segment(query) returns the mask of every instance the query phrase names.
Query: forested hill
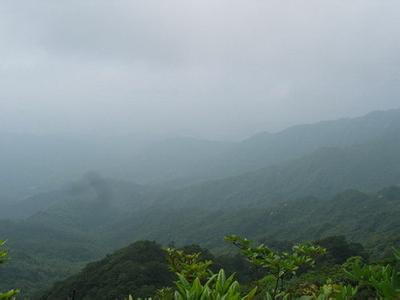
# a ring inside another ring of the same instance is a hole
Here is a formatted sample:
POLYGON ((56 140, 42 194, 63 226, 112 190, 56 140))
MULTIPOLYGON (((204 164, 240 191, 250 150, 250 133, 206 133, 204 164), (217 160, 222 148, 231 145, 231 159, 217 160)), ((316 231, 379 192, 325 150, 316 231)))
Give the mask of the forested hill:
MULTIPOLYGON (((5 222, 0 223, 1 235, 9 237, 8 243, 12 250, 10 262, 5 266, 0 276, 0 288, 7 289, 16 285, 29 294, 38 289, 48 287, 51 282, 76 272, 81 265, 104 255, 108 252, 137 240, 145 239, 156 240, 165 245, 173 242, 177 245, 198 243, 218 253, 226 252, 222 237, 234 233, 254 239, 269 241, 274 240, 310 240, 338 234, 347 236, 351 241, 360 242, 377 258, 390 252, 391 247, 399 244, 400 238, 398 231, 400 216, 400 187, 388 187, 377 193, 368 194, 353 190, 341 193, 331 199, 320 199, 313 197, 308 197, 297 200, 283 202, 268 208, 246 208, 236 209, 232 207, 214 211, 204 208, 189 209, 159 208, 149 208, 129 214, 116 214, 111 211, 98 210, 103 221, 94 223, 89 227, 80 223, 88 212, 82 211, 77 217, 80 222, 74 222, 73 215, 66 214, 63 218, 61 213, 54 219, 50 213, 38 216, 19 223, 5 222)), ((95 215, 96 205, 90 211, 95 215)), ((89 218, 88 222, 94 221, 89 218)))
POLYGON ((75 299, 122 299, 130 294, 134 294, 138 297, 148 297, 153 294, 158 289, 172 285, 174 278, 173 273, 169 270, 166 259, 166 255, 161 246, 154 242, 144 241, 139 241, 125 248, 121 249, 99 261, 89 264, 79 273, 56 285, 51 289, 42 295, 38 295, 37 299, 46 300, 53 300, 66 299, 74 295, 75 299))
POLYGON ((321 199, 314 197, 307 197, 292 201, 285 201, 268 208, 253 207, 236 209, 232 207, 211 212, 207 208, 166 210, 154 210, 145 214, 145 219, 139 216, 118 222, 111 227, 107 235, 113 237, 113 243, 120 243, 122 239, 130 234, 139 239, 154 239, 164 243, 174 241, 178 244, 198 243, 214 250, 222 251, 223 244, 220 237, 234 233, 256 239, 289 240, 297 241, 317 239, 332 235, 345 235, 352 241, 360 242, 368 248, 377 257, 384 255, 386 251, 391 252, 391 247, 400 243, 400 236, 398 230, 400 223, 400 187, 394 186, 382 189, 379 193, 365 193, 355 190, 349 190, 341 193, 329 199, 321 199))
MULTIPOLYGON (((177 279, 171 268, 166 249, 154 242, 146 241, 138 241, 126 247, 122 248, 100 260, 89 264, 78 273, 62 281, 58 282, 46 291, 38 294, 34 298, 39 300, 55 300, 72 298, 86 300, 97 299, 95 300, 124 299, 130 293, 134 298, 139 297, 147 299, 157 294, 161 288, 169 290, 173 287, 177 279)), ((226 275, 235 274, 235 278, 244 284, 243 288, 254 284, 261 277, 266 274, 266 270, 253 266, 242 256, 231 248, 233 254, 217 256, 212 254, 206 249, 194 244, 178 249, 186 254, 200 253, 200 259, 211 261, 210 270, 215 273, 224 268, 226 275)), ((361 245, 356 243, 350 243, 342 236, 335 236, 312 242, 318 245, 322 246, 329 251, 327 255, 319 259, 316 272, 319 280, 326 275, 322 266, 328 266, 337 272, 336 276, 341 276, 337 266, 352 256, 358 256, 369 257, 361 245)), ((288 251, 293 245, 291 241, 275 242, 270 241, 267 246, 276 251, 288 251)), ((197 260, 192 255, 190 260, 182 261, 183 264, 191 264, 192 272, 198 271, 195 264, 197 260)), ((160 299, 171 299, 166 297, 160 299)), ((309 281, 310 277, 305 279, 309 281)))
MULTIPOLYGON (((153 188, 133 184, 129 182, 111 180, 91 175, 61 190, 38 195, 33 199, 41 202, 42 210, 23 220, 16 221, 8 220, 0 220, 0 236, 7 237, 7 244, 10 249, 10 261, 4 268, 4 272, 0 272, 0 289, 16 284, 23 291, 23 295, 31 295, 36 291, 51 284, 55 280, 59 280, 78 271, 83 264, 103 256, 108 251, 117 247, 108 243, 102 231, 119 219, 125 219, 130 214, 141 211, 149 206, 161 191, 153 188)), ((135 241, 133 237, 129 242, 135 241)))

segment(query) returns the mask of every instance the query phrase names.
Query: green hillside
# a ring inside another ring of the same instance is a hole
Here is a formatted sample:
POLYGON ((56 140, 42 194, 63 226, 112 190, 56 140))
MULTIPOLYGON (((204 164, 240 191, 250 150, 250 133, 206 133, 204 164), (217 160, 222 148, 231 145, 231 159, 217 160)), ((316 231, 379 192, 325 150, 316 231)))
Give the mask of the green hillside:
POLYGON ((318 239, 334 235, 345 235, 350 241, 362 243, 374 257, 378 258, 390 253, 392 246, 399 245, 400 237, 398 233, 400 214, 400 187, 391 187, 374 194, 368 194, 357 191, 347 191, 329 199, 321 199, 310 197, 281 203, 269 208, 249 208, 217 210, 213 211, 202 209, 148 209, 134 213, 124 218, 119 215, 117 220, 112 217, 104 219, 104 226, 94 227, 90 230, 76 228, 71 230, 53 223, 37 224, 32 219, 22 223, 1 224, 2 234, 9 237, 9 244, 12 249, 11 260, 0 275, 1 288, 6 289, 16 283, 28 293, 47 287, 53 281, 75 273, 84 263, 99 258, 106 253, 136 240, 145 239, 156 240, 163 244, 173 243, 180 245, 198 243, 218 253, 224 253, 228 250, 220 237, 233 233, 268 242, 279 240, 284 241, 289 240, 298 241, 318 239), (26 274, 40 274, 33 277, 26 274))
POLYGON ((252 238, 271 240, 287 240, 298 241, 322 238, 333 235, 346 235, 351 241, 363 243, 375 256, 381 256, 393 246, 400 244, 400 236, 398 232, 400 216, 400 187, 392 187, 384 189, 377 193, 368 194, 353 190, 341 193, 330 199, 320 199, 313 197, 308 197, 297 200, 283 202, 269 208, 247 208, 218 210, 212 212, 202 209, 186 210, 182 209, 150 212, 146 213, 146 223, 138 216, 130 221, 122 220, 111 227, 107 235, 113 237, 113 243, 126 242, 125 236, 129 233, 139 239, 154 239, 164 243, 175 242, 179 245, 194 243, 198 243, 216 251, 223 252, 224 245, 219 237, 234 233, 252 238))
MULTIPOLYGON (((202 280, 210 272, 216 274, 223 268, 227 275, 233 274, 242 285, 243 290, 247 290, 254 285, 259 285, 260 291, 265 287, 259 279, 269 275, 271 270, 253 264, 251 260, 246 259, 241 252, 234 251, 235 255, 214 256, 207 250, 196 245, 192 245, 177 249, 163 249, 156 242, 138 241, 98 261, 89 264, 78 273, 55 284, 45 292, 37 294, 34 299, 48 300, 59 299, 126 299, 126 295, 130 294, 136 297, 150 297, 156 295, 155 299, 164 300, 174 299, 167 295, 174 287, 179 278, 174 272, 181 272, 189 281, 193 281, 192 275, 201 275, 202 280), (207 266, 208 272, 202 273, 203 268, 207 266)), ((295 280, 290 281, 288 287, 295 291, 296 286, 300 288, 306 284, 311 285, 318 282, 323 282, 324 277, 331 276, 337 280, 345 278, 340 266, 350 257, 361 256, 368 260, 367 255, 360 244, 348 243, 343 236, 334 236, 312 242, 317 246, 323 247, 325 255, 319 256, 314 268, 306 268, 299 272, 300 276, 295 280)), ((294 244, 289 242, 279 243, 268 243, 268 247, 277 254, 282 251, 292 251, 294 244)), ((259 293, 256 299, 263 299, 259 293)), ((204 297, 200 299, 210 299, 204 297)))
POLYGON ((75 298, 83 300, 98 299, 121 299, 132 292, 139 297, 148 297, 154 294, 156 290, 167 286, 171 286, 174 278, 167 265, 165 252, 155 242, 139 241, 110 255, 99 261, 89 264, 79 273, 69 278, 65 281, 57 284, 50 290, 37 299, 50 300, 66 299, 74 294, 75 298))
POLYGON ((0 287, 11 286, 16 282, 23 291, 31 293, 48 286, 55 280, 61 279, 76 272, 84 264, 105 255, 110 249, 116 249, 116 246, 108 244, 101 232, 108 225, 118 219, 123 219, 127 217, 127 212, 136 212, 150 206, 153 200, 160 191, 155 189, 120 181, 106 180, 95 175, 91 175, 61 191, 38 195, 33 199, 39 199, 43 204, 49 207, 22 221, 4 220, 0 221, 0 236, 7 237, 8 245, 11 249, 10 256, 10 262, 4 268, 4 272, 0 272, 0 287))

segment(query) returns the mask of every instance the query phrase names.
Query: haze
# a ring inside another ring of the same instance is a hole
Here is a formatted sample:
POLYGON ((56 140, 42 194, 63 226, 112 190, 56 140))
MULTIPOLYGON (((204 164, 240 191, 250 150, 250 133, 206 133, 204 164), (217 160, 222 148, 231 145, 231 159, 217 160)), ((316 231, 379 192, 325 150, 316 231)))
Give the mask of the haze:
POLYGON ((89 1, 23 1, 3 0, 0 5, 0 131, 48 134, 63 133, 78 134, 137 134, 179 136, 183 135, 213 139, 241 139, 260 131, 275 131, 293 124, 360 115, 373 110, 399 107, 400 79, 400 20, 398 16, 400 5, 399 1, 313 1, 203 0, 89 1))

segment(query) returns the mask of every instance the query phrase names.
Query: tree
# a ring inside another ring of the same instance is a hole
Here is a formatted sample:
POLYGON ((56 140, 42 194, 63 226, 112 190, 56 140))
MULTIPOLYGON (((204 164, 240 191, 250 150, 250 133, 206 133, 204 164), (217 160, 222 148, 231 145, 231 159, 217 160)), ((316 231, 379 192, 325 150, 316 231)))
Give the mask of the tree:
POLYGON ((225 239, 240 249, 240 252, 252 263, 268 270, 269 274, 261 280, 271 292, 270 294, 273 300, 280 294, 284 293, 284 287, 285 281, 296 275, 300 268, 312 267, 315 263, 315 258, 320 255, 324 254, 327 251, 322 247, 309 244, 294 245, 291 252, 280 252, 274 251, 262 244, 255 247, 253 246, 251 241, 234 235, 225 237, 225 239))
POLYGON ((171 270, 175 272, 178 278, 176 282, 176 291, 168 296, 159 297, 159 299, 168 300, 166 299, 183 300, 203 300, 207 299, 214 300, 221 299, 244 300, 249 300, 253 299, 256 293, 257 289, 255 288, 245 295, 241 296, 240 284, 234 279, 234 275, 227 277, 223 268, 215 275, 209 268, 213 262, 206 260, 204 261, 200 259, 202 253, 187 253, 182 250, 168 248, 166 251, 171 270))

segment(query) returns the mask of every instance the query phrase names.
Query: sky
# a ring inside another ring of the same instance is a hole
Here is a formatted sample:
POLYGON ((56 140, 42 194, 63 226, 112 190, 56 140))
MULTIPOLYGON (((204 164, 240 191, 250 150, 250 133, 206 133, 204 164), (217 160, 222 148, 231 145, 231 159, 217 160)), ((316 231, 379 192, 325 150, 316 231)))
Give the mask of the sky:
POLYGON ((1 0, 0 5, 0 131, 48 134, 66 133, 73 134, 142 134, 166 136, 189 136, 212 139, 241 139, 261 131, 276 131, 295 124, 362 115, 370 111, 400 107, 400 1, 394 0, 200 0, 63 0, 1 0))

